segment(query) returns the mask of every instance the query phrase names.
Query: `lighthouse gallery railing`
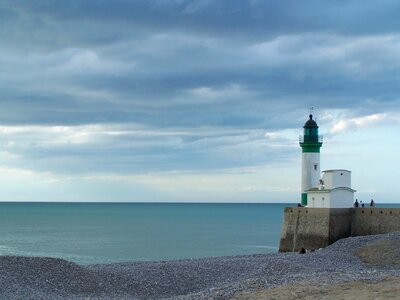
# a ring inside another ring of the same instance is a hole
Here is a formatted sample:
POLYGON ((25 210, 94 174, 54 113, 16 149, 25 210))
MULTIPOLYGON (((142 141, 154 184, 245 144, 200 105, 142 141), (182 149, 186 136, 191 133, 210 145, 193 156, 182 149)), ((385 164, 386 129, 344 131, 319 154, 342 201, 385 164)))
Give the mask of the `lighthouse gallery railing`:
POLYGON ((299 138, 299 142, 302 143, 318 142, 321 143, 323 142, 323 135, 300 135, 299 138))

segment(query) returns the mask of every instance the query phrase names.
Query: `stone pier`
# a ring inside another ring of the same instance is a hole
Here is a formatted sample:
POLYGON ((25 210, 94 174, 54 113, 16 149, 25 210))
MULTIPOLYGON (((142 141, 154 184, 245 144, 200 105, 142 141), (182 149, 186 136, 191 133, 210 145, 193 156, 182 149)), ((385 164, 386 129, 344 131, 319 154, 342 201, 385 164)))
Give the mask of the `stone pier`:
POLYGON ((323 248, 333 243, 342 238, 353 236, 370 235, 375 234, 386 233, 394 231, 400 231, 400 208, 316 208, 294 207, 287 207, 284 211, 284 220, 281 237, 279 252, 285 252, 298 251, 302 248, 309 250, 323 248))

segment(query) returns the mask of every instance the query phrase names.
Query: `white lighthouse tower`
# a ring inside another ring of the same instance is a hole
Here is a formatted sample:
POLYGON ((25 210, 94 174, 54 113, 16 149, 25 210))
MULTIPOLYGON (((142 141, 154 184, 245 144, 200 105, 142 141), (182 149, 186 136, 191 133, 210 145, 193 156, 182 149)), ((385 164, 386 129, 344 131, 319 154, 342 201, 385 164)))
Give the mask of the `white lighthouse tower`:
POLYGON ((317 123, 313 120, 313 116, 311 113, 308 120, 303 127, 304 129, 304 135, 301 135, 299 140, 302 151, 302 161, 301 196, 301 202, 303 206, 308 205, 307 191, 312 188, 318 186, 320 178, 320 149, 322 145, 322 137, 318 133, 318 127, 317 123))

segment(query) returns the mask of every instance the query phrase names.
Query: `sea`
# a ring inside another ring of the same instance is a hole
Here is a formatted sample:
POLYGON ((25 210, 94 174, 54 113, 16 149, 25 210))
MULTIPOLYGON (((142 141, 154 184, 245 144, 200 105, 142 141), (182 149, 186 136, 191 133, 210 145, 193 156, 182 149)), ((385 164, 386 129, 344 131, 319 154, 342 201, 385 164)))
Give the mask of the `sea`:
MULTIPOLYGON (((90 264, 141 261, 154 261, 265 253, 278 252, 284 208, 296 204, 278 203, 273 204, 169 203, 98 203, 0 202, 0 255, 43 256, 61 258, 80 264, 90 264)), ((380 207, 400 207, 400 204, 381 205, 380 207)))

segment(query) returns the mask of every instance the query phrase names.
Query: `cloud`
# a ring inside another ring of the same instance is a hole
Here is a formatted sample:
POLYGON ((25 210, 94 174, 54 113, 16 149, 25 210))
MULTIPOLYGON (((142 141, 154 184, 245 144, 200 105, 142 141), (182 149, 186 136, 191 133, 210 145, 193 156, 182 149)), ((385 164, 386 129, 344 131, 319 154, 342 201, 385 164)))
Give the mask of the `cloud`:
POLYGON ((287 134, 282 133, 279 138, 272 141, 266 140, 264 130, 238 129, 210 130, 210 128, 177 129, 161 130, 134 124, 93 124, 76 126, 0 126, 0 137, 3 141, 3 151, 8 156, 3 156, 0 162, 3 166, 11 167, 26 168, 27 164, 33 170, 43 172, 50 171, 56 174, 81 174, 104 173, 108 172, 128 174, 138 174, 151 171, 219 170, 235 167, 252 166, 269 161, 273 164, 281 163, 288 158, 293 150, 293 144, 287 134), (273 153, 277 148, 282 148, 278 153, 273 153))
POLYGON ((329 72, 339 72, 350 77, 356 75, 358 80, 382 73, 392 69, 394 70, 399 67, 400 61, 397 54, 400 49, 400 36, 396 34, 390 35, 375 35, 355 37, 340 36, 331 34, 311 34, 308 33, 299 35, 281 36, 266 42, 250 46, 248 56, 255 60, 253 62, 262 62, 267 66, 273 67, 286 66, 293 66, 304 67, 304 75, 308 68, 317 68, 321 71, 316 75, 320 76, 325 75, 329 72))
POLYGON ((352 118, 339 120, 339 121, 332 126, 330 131, 332 134, 336 134, 344 131, 358 129, 368 126, 369 126, 381 123, 383 121, 387 120, 388 114, 372 114, 374 115, 369 115, 361 117, 352 118))
MULTIPOLYGON (((225 170, 250 168, 259 165, 277 168, 288 161, 292 163, 297 159, 297 138, 308 114, 308 107, 317 107, 316 116, 321 127, 328 137, 345 130, 369 128, 374 125, 393 127, 398 125, 400 84, 399 69, 400 34, 397 2, 352 1, 322 3, 318 1, 228 1, 151 0, 146 1, 114 0, 27 2, 1 1, 0 6, 0 137, 2 141, 0 164, 5 168, 27 169, 38 173, 49 172, 55 176, 90 176, 94 174, 122 176, 174 172, 211 173, 225 170)), ((262 191, 247 184, 248 190, 262 191)), ((192 186, 201 177, 193 176, 192 186)), ((235 177, 228 184, 239 184, 235 177)), ((224 180, 222 175, 214 180, 224 180)), ((158 179, 154 175, 149 181, 158 179)))
MULTIPOLYGON (((290 111, 297 114, 310 105, 326 108, 362 107, 371 111, 398 108, 398 78, 394 75, 398 67, 399 34, 392 31, 378 32, 366 26, 364 34, 343 32, 339 25, 349 22, 347 12, 357 13, 357 2, 346 3, 347 10, 336 19, 330 18, 331 11, 338 9, 337 5, 315 6, 311 13, 293 1, 287 3, 292 9, 266 2, 252 1, 245 4, 237 0, 228 5, 223 3, 180 1, 118 1, 112 5, 106 1, 93 2, 87 1, 68 3, 56 1, 36 5, 10 2, 3 14, 17 16, 8 18, 4 28, 18 32, 2 47, 0 59, 2 67, 0 78, 4 87, 0 92, 0 99, 5 111, 0 116, 5 124, 29 124, 78 125, 105 122, 138 122, 150 126, 171 127, 200 126, 205 123, 214 126, 238 126, 273 129, 280 125, 274 114, 290 111), (316 24, 312 19, 319 13, 328 16, 316 24), (288 23, 277 20, 275 15, 287 19, 288 23), (20 45, 27 40, 30 45, 20 45), (238 25, 230 30, 233 23, 238 25)), ((393 3, 374 11, 372 2, 367 2, 362 10, 363 14, 381 14, 389 11, 393 3)))

